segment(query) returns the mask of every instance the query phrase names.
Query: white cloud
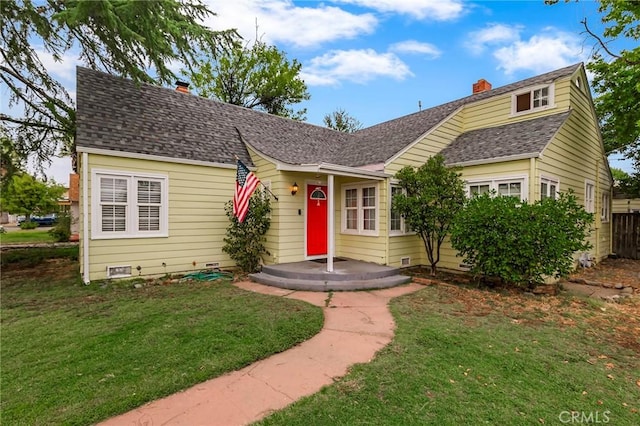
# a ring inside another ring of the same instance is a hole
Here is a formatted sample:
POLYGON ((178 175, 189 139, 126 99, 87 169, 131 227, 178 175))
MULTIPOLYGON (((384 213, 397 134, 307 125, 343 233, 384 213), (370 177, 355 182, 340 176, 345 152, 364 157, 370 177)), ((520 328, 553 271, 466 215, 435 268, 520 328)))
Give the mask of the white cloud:
POLYGON ((35 51, 38 57, 49 74, 56 80, 60 82, 67 87, 70 85, 64 83, 70 83, 75 87, 76 66, 81 64, 79 59, 76 55, 68 53, 63 54, 59 61, 54 59, 53 55, 40 48, 34 48, 35 51))
POLYGON ((418 19, 427 19, 443 21, 456 19, 464 13, 463 4, 461 0, 337 0, 343 3, 353 4, 386 13, 395 13, 408 15, 418 19))
POLYGON ((392 51, 402 53, 409 53, 422 54, 428 56, 432 58, 436 58, 440 56, 442 52, 434 45, 429 43, 421 42, 414 40, 407 40, 400 42, 396 43, 390 46, 389 50, 392 51))
POLYGON ((308 85, 337 85, 342 81, 349 81, 357 83, 364 83, 378 77, 390 77, 397 80, 401 80, 409 76, 413 76, 408 66, 393 53, 379 53, 370 48, 362 50, 333 50, 321 56, 311 59, 308 65, 304 66, 301 73, 302 77, 308 85))
POLYGON ((468 38, 464 45, 475 55, 481 55, 489 45, 496 45, 518 41, 520 38, 520 34, 522 27, 518 25, 510 25, 495 23, 488 25, 486 28, 469 33, 468 38))
POLYGON ((317 46, 323 43, 346 38, 353 38, 363 34, 371 34, 379 22, 373 14, 353 14, 337 7, 330 6, 320 3, 313 7, 301 7, 288 0, 206 0, 207 7, 218 15, 208 19, 205 23, 212 28, 218 30, 236 28, 245 39, 252 40, 256 38, 256 33, 262 40, 271 44, 286 43, 301 47, 317 46))
POLYGON ((588 53, 584 51, 580 38, 573 34, 551 29, 546 29, 545 33, 533 36, 528 40, 518 40, 507 46, 498 48, 492 55, 500 62, 498 68, 504 70, 507 75, 519 70, 529 70, 540 73, 559 68, 588 59, 588 53))

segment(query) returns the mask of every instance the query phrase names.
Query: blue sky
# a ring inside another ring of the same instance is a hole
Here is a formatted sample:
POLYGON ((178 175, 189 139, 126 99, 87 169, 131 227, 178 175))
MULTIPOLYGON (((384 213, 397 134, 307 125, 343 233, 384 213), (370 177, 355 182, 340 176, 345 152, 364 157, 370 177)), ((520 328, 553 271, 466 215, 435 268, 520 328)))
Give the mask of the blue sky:
MULTIPOLYGON (((264 41, 286 52, 289 59, 297 59, 302 65, 302 74, 312 98, 301 106, 307 108, 307 122, 320 125, 325 114, 341 108, 368 126, 417 111, 420 103, 423 109, 469 95, 473 83, 482 77, 497 87, 571 64, 588 61, 595 47, 595 40, 587 36, 580 21, 586 18, 591 28, 601 35, 602 27, 597 2, 583 1, 546 5, 542 1, 379 0, 298 1, 281 0, 203 0, 216 15, 205 23, 215 29, 236 28, 247 41, 254 39, 257 33, 264 41)), ((53 63, 50 58, 42 57, 48 67, 74 94, 76 58, 69 54, 62 63, 53 63)), ((56 160, 50 170, 57 182, 66 182, 70 166, 63 160, 56 160)), ((612 166, 631 171, 629 162, 611 161, 612 166)))

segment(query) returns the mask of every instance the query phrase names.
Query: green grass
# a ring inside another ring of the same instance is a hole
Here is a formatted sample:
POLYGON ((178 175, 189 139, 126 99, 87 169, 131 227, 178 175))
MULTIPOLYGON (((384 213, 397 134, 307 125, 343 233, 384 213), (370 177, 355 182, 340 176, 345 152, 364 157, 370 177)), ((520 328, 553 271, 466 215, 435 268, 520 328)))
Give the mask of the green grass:
POLYGON ((56 240, 48 232, 48 230, 40 230, 36 228, 32 230, 19 230, 3 233, 5 234, 0 234, 0 243, 4 245, 13 244, 45 243, 52 243, 56 240))
POLYGON ((394 300, 391 307, 397 324, 395 339, 370 363, 354 366, 349 374, 334 384, 263 420, 262 425, 308 425, 310 419, 317 425, 514 425, 565 424, 572 411, 580 418, 603 423, 606 417, 611 425, 640 425, 640 350, 638 305, 620 307, 629 311, 619 311, 610 305, 601 306, 570 298, 531 298, 515 294, 506 295, 478 290, 437 286, 426 288, 417 293, 394 300))
POLYGON ((132 281, 84 285, 79 280, 76 264, 63 254, 61 258, 48 260, 34 267, 24 268, 24 263, 14 262, 2 267, 1 347, 2 373, 0 377, 2 424, 90 424, 137 407, 146 402, 175 392, 286 349, 318 332, 323 322, 321 309, 302 302, 251 293, 239 289, 226 282, 144 282, 144 287, 135 289, 132 281))

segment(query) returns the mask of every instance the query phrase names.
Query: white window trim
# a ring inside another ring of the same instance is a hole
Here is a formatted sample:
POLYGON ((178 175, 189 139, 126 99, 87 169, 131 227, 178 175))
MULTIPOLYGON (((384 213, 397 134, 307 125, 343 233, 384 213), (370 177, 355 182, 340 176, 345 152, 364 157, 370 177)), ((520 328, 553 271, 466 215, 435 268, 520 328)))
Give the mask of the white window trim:
POLYGON ((513 93, 511 99, 511 116, 518 116, 545 110, 555 108, 555 83, 547 84, 534 86, 524 89, 518 91, 513 93), (533 107, 533 92, 544 88, 548 88, 548 105, 537 107, 533 107), (517 112, 517 96, 530 92, 531 94, 530 103, 531 101, 531 108, 523 111, 517 112))
POLYGON ((91 182, 91 239, 116 239, 139 238, 150 238, 169 237, 168 224, 168 190, 169 180, 167 175, 138 172, 116 170, 100 169, 93 169, 91 173, 92 177, 91 182), (101 219, 102 215, 100 207, 100 177, 109 177, 127 179, 127 201, 126 232, 110 232, 101 230, 101 219), (139 231, 137 221, 137 191, 133 184, 138 179, 147 179, 161 181, 161 197, 159 231, 139 231))
POLYGON ((604 223, 608 223, 610 220, 611 215, 610 214, 610 192, 608 191, 603 191, 601 197, 601 222, 604 223))
MULTIPOLYGON (((389 236, 393 236, 416 235, 415 231, 408 231, 407 233, 405 219, 401 214, 400 223, 400 230, 391 230, 391 223, 392 201, 393 199, 392 188, 402 188, 399 184, 392 181, 389 185, 388 195, 389 193, 389 204, 388 215, 389 219, 388 222, 389 236)), ((405 195, 406 192, 403 188, 402 191, 405 195)))
POLYGON ((354 184, 346 184, 342 185, 341 190, 342 205, 341 212, 341 233, 350 235, 379 236, 380 208, 380 188, 378 181, 369 181, 367 182, 361 182, 354 184), (375 196, 375 230, 368 230, 364 229, 364 210, 362 200, 362 189, 371 187, 375 188, 376 193, 375 196), (346 205, 346 190, 350 189, 357 189, 357 229, 346 229, 346 223, 347 212, 346 205))
POLYGON ((481 184, 489 184, 490 188, 490 191, 494 191, 498 194, 498 185, 506 182, 521 181, 521 201, 524 201, 528 199, 529 195, 528 175, 515 175, 511 176, 487 177, 470 179, 465 181, 465 188, 467 197, 471 198, 470 186, 481 184))
MULTIPOLYGON (((555 199, 557 199, 560 192, 560 182, 559 178, 547 175, 542 175, 540 176, 539 189, 541 190, 542 182, 543 184, 546 180, 547 185, 552 184, 550 183, 555 183, 556 187, 556 195, 555 199)), ((540 200, 542 200, 542 193, 541 191, 540 194, 540 200)))
POLYGON ((586 179, 584 187, 585 188, 584 195, 584 204, 585 210, 589 213, 595 213, 595 199, 596 195, 595 186, 595 182, 591 180, 586 179), (591 198, 588 197, 588 189, 590 185, 592 190, 591 193, 591 198))

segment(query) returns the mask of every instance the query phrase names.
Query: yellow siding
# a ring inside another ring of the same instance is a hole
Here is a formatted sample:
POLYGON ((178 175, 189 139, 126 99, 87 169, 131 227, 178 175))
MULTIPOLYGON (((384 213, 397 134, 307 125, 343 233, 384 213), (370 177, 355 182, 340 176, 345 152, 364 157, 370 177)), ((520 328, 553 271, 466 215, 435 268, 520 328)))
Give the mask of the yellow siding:
POLYGON ((568 109, 570 104, 569 92, 570 80, 568 76, 565 79, 554 82, 554 106, 543 110, 512 115, 511 111, 512 99, 512 92, 484 100, 471 104, 465 106, 463 131, 468 131, 526 120, 560 112, 568 109))
POLYGON ((544 152, 542 157, 538 161, 539 166, 535 177, 536 187, 535 199, 540 199, 539 184, 541 176, 555 177, 559 179, 560 191, 565 192, 572 190, 580 203, 585 204, 585 181, 590 179, 595 185, 595 207, 594 211, 595 221, 589 242, 594 246, 591 252, 598 260, 610 255, 611 245, 611 222, 601 220, 602 194, 607 192, 611 198, 611 190, 612 182, 604 154, 596 119, 593 110, 590 97, 583 91, 567 80, 565 86, 570 90, 572 111, 567 121, 563 126, 544 152))
POLYGON ((438 153, 454 140, 458 136, 462 133, 463 119, 463 109, 452 115, 449 119, 424 136, 422 139, 413 145, 390 163, 385 166, 385 172, 391 175, 395 175, 402 167, 408 166, 419 167, 425 163, 428 158, 438 153))
MULTIPOLYGON (((90 280, 102 279, 106 278, 106 266, 132 265, 132 276, 143 275, 155 275, 188 271, 204 268, 206 262, 219 262, 221 267, 230 267, 234 263, 222 252, 223 240, 229 222, 224 213, 224 204, 233 198, 235 175, 235 168, 226 169, 214 167, 200 166, 132 159, 90 154, 89 159, 89 186, 86 193, 91 197, 91 170, 96 169, 129 172, 142 172, 168 175, 168 193, 169 237, 152 238, 102 239, 89 239, 90 280), (140 273, 135 269, 140 266, 140 273)), ((89 231, 91 228, 91 214, 89 210, 89 231)), ((81 172, 85 165, 81 163, 81 172)))
POLYGON ((612 212, 615 213, 626 213, 634 211, 640 211, 640 198, 634 198, 630 199, 626 198, 624 199, 613 199, 613 203, 612 212))

